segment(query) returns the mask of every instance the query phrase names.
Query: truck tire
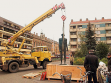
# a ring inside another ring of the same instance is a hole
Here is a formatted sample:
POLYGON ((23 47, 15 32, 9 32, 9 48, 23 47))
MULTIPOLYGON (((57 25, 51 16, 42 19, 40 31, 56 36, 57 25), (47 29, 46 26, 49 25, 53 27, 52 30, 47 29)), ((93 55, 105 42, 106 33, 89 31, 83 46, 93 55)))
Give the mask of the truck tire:
POLYGON ((44 61, 43 64, 43 69, 46 69, 47 63, 47 61, 44 61))
POLYGON ((9 64, 9 72, 14 73, 18 71, 19 69, 19 64, 17 62, 13 62, 9 64))
POLYGON ((37 65, 35 64, 33 65, 34 69, 37 69, 37 65))

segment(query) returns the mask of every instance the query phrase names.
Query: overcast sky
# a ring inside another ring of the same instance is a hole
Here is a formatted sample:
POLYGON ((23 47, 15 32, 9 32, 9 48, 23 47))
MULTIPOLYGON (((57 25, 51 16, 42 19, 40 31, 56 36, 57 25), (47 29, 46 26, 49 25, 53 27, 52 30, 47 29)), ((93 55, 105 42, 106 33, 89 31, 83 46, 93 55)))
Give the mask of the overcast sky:
MULTIPOLYGON (((80 19, 85 20, 86 20, 87 17, 90 20, 94 20, 95 18, 100 19, 103 17, 106 19, 111 19, 111 0, 0 0, 0 16, 18 24, 22 26, 24 26, 28 24, 47 11, 57 4, 59 5, 60 4, 63 2, 64 3, 66 8, 64 13, 66 16, 67 17, 65 21, 65 36, 68 40, 67 42, 69 43, 69 25, 71 21, 72 18, 74 22, 75 21, 79 21, 80 19)), ((64 32, 62 30, 63 26, 63 22, 61 18, 62 14, 61 10, 57 10, 55 14, 53 14, 51 18, 46 19, 38 24, 32 29, 31 33, 38 33, 39 36, 42 31, 45 35, 45 36, 56 41, 59 41, 59 38, 61 38, 61 34, 64 32)))

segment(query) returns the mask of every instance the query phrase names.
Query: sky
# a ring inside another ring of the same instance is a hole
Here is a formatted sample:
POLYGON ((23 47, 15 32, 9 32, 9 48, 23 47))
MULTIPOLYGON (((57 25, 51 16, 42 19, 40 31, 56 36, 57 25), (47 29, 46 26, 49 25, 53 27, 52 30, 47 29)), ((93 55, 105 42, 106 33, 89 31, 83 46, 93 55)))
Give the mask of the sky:
POLYGON ((59 5, 63 2, 64 3, 66 8, 65 9, 64 11, 60 11, 62 10, 60 9, 53 14, 52 17, 46 19, 35 26, 33 28, 31 31, 31 33, 38 33, 39 37, 41 32, 43 32, 45 35, 45 37, 49 38, 58 42, 59 42, 59 38, 61 38, 61 34, 63 33, 63 22, 61 18, 62 15, 64 14, 66 16, 66 20, 64 22, 64 28, 65 38, 67 38, 67 42, 69 43, 69 26, 72 19, 74 20, 72 21, 79 21, 81 18, 84 22, 85 21, 87 17, 90 20, 94 20, 96 17, 99 21, 103 16, 106 19, 111 19, 111 0, 0 0, 0 17, 2 17, 20 25, 24 27, 26 25, 27 25, 40 16, 47 11, 53 7, 57 4, 59 5))

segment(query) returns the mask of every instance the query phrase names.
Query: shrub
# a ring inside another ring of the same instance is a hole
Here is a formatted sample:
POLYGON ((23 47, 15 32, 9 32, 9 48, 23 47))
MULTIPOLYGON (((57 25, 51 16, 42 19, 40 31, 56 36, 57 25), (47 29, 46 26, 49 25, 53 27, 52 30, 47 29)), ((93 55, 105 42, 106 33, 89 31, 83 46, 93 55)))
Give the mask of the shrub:
POLYGON ((109 51, 109 47, 106 43, 100 42, 99 42, 96 47, 96 55, 101 59, 106 57, 109 51))
POLYGON ((107 58, 102 58, 104 59, 99 60, 99 63, 101 61, 105 63, 107 65, 108 65, 108 61, 107 58))
POLYGON ((84 63, 84 61, 85 57, 79 58, 81 57, 78 57, 74 59, 74 65, 83 65, 84 63))

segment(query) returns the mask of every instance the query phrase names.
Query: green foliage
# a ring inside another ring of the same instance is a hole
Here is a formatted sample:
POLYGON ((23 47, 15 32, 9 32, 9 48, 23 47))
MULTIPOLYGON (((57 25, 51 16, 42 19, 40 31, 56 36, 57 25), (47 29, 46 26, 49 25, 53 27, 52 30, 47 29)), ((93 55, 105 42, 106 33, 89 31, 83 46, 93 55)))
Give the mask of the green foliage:
POLYGON ((77 57, 83 57, 83 55, 81 51, 79 50, 77 51, 76 51, 74 56, 77 57))
POLYGON ((80 57, 82 58, 78 57, 76 58, 74 58, 74 65, 83 65, 84 63, 85 57, 80 57))
POLYGON ((101 61, 105 63, 107 65, 108 65, 108 61, 107 58, 101 58, 103 59, 99 60, 99 63, 101 61))
POLYGON ((102 42, 99 42, 99 44, 97 44, 96 49, 96 54, 100 59, 105 58, 106 58, 107 55, 109 51, 109 47, 106 43, 102 42))
POLYGON ((85 43, 83 43, 82 45, 81 43, 80 50, 80 51, 82 55, 82 57, 86 56, 88 52, 87 48, 85 43))
POLYGON ((83 57, 87 55, 88 51, 85 43, 84 43, 80 45, 80 50, 78 50, 76 51, 74 56, 79 57, 83 57))

